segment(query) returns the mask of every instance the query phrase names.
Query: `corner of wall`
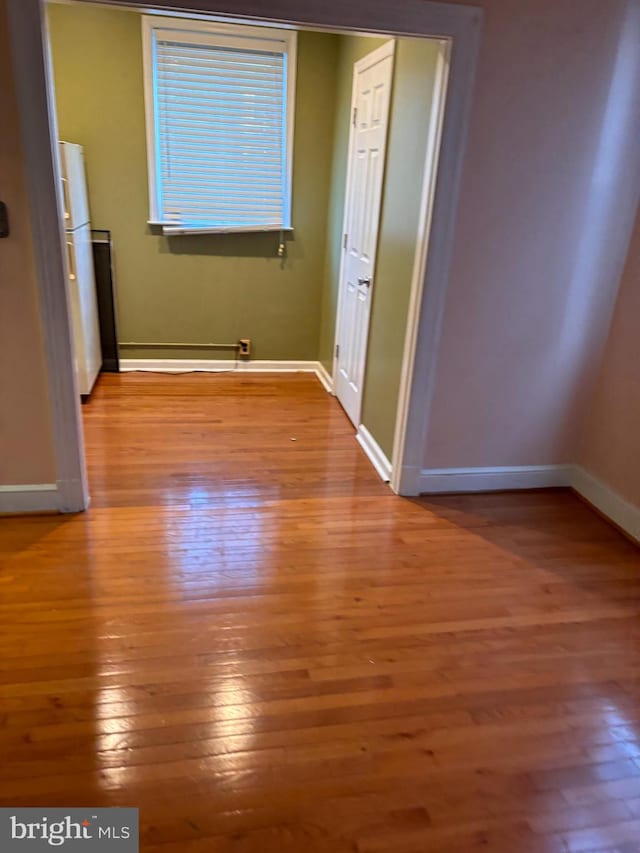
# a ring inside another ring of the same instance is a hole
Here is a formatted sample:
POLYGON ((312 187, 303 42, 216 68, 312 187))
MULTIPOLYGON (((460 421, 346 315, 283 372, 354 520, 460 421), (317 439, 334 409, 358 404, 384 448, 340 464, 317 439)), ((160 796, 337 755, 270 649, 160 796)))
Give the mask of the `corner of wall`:
MULTIPOLYGON (((608 514, 602 506, 611 507, 618 517, 629 519, 631 506, 640 514, 640 454, 637 449, 640 432, 640 338, 638 334, 638 318, 640 314, 640 207, 638 209, 608 337, 590 399, 580 445, 578 462, 581 482, 586 490, 585 497, 608 514)), ((623 522, 615 522, 626 528, 623 522)))

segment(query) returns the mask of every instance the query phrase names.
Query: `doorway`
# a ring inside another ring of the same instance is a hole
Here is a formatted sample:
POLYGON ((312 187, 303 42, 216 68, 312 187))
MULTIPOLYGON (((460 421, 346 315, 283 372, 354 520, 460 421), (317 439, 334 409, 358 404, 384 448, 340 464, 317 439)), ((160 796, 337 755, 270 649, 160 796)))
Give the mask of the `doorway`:
MULTIPOLYGON (((436 335, 428 332, 429 324, 437 332, 441 311, 429 312, 427 302, 437 309, 437 301, 443 302, 451 245, 451 235, 476 56, 479 16, 476 10, 417 3, 406 6, 401 33, 428 36, 437 33, 466 51, 454 51, 447 100, 447 118, 444 122, 437 193, 434 179, 425 189, 421 215, 424 231, 416 261, 411 300, 412 308, 407 332, 396 431, 400 438, 393 443, 393 489, 410 494, 406 475, 420 452, 420 437, 425 427, 430 378, 423 365, 433 363, 415 354, 434 354, 436 335), (424 288, 425 275, 438 281, 438 288, 424 288), (430 242, 429 265, 425 260, 430 242)), ((37 0, 19 3, 9 0, 17 82, 21 98, 26 155, 38 251, 37 262, 42 301, 58 465, 59 506, 64 512, 86 508, 88 499, 76 391, 71 370, 71 349, 64 279, 65 269, 58 215, 57 166, 53 145, 57 135, 48 97, 50 74, 42 48, 43 12, 37 0)), ((338 28, 350 31, 365 29, 392 35, 398 32, 398 14, 391 4, 371 16, 370 11, 352 14, 333 4, 305 12, 306 20, 291 20, 288 10, 270 9, 272 21, 305 27, 338 28)), ((257 10, 228 2, 229 8, 216 10, 232 19, 258 14, 257 10)), ((184 12, 206 12, 205 2, 184 5, 184 12)), ((114 6, 143 5, 114 2, 114 6)), ((169 6, 158 2, 154 8, 169 6)))

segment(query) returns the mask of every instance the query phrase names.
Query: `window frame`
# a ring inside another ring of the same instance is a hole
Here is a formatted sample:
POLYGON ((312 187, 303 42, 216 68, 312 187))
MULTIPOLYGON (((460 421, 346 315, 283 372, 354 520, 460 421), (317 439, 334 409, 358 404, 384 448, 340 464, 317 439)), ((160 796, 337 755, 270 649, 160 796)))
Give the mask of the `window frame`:
POLYGON ((148 14, 141 16, 142 34, 147 161, 149 191, 149 225, 161 227, 164 234, 244 233, 274 231, 292 231, 292 194, 297 62, 297 33, 296 29, 225 23, 189 17, 170 17, 148 14), (155 79, 155 47, 158 34, 170 38, 174 36, 190 43, 245 49, 275 50, 285 55, 286 95, 286 126, 284 136, 286 149, 282 223, 278 225, 262 225, 224 226, 215 225, 195 226, 182 225, 161 220, 161 186, 158 173, 160 141, 155 79))

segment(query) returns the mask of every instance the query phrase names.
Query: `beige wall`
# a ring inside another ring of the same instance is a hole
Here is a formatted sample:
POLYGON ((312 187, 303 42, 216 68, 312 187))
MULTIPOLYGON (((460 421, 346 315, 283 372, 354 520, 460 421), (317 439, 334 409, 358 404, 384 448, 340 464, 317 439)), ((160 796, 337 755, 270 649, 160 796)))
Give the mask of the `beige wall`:
POLYGON ((637 219, 603 362, 590 406, 590 411, 579 463, 590 473, 630 503, 640 507, 640 213, 637 219))
MULTIPOLYGON (((408 308, 416 244, 423 175, 434 82, 439 48, 436 41, 416 39, 398 39, 396 45, 394 74, 385 177, 373 295, 362 414, 362 421, 387 455, 391 459, 408 308)), ((362 37, 341 37, 340 42, 334 142, 334 153, 320 343, 320 358, 331 373, 333 365, 333 350, 342 240, 353 72, 354 63, 387 40, 362 37)))
POLYGON ((38 306, 32 243, 24 177, 18 115, 13 84, 5 0, 0 0, 0 119, 2 126, 0 137, 0 198, 8 205, 11 228, 10 238, 0 240, 0 485, 46 484, 56 482, 42 338, 38 306))
POLYGON ((429 468, 554 464, 574 461, 590 386, 605 339, 638 196, 640 89, 638 5, 620 0, 581 0, 485 0, 486 16, 456 234, 452 273, 438 358, 436 388, 424 465, 429 468))
MULTIPOLYGON (((240 338, 251 338, 253 359, 317 359, 332 147, 336 65, 338 36, 304 32, 299 33, 293 180, 293 238, 289 240, 286 260, 277 257, 279 234, 268 233, 164 237, 148 228, 148 191, 140 14, 134 12, 78 5, 50 5, 49 14, 60 137, 84 146, 93 227, 111 229, 114 241, 120 341, 235 343, 240 338)), ((233 351, 127 349, 123 357, 232 358, 233 351)))

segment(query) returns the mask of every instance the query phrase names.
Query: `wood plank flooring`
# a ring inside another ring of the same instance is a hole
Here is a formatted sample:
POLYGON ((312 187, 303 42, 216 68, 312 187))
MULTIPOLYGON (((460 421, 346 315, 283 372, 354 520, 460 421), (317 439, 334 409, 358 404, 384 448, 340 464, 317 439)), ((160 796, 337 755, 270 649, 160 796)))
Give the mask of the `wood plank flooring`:
POLYGON ((629 853, 640 850, 640 561, 638 551, 568 491, 408 500, 395 497, 379 480, 353 438, 353 430, 337 404, 312 376, 170 375, 105 376, 84 412, 93 502, 88 514, 72 517, 40 516, 0 520, 0 805, 139 806, 142 850, 149 853, 403 853, 486 851, 493 853, 629 853))

